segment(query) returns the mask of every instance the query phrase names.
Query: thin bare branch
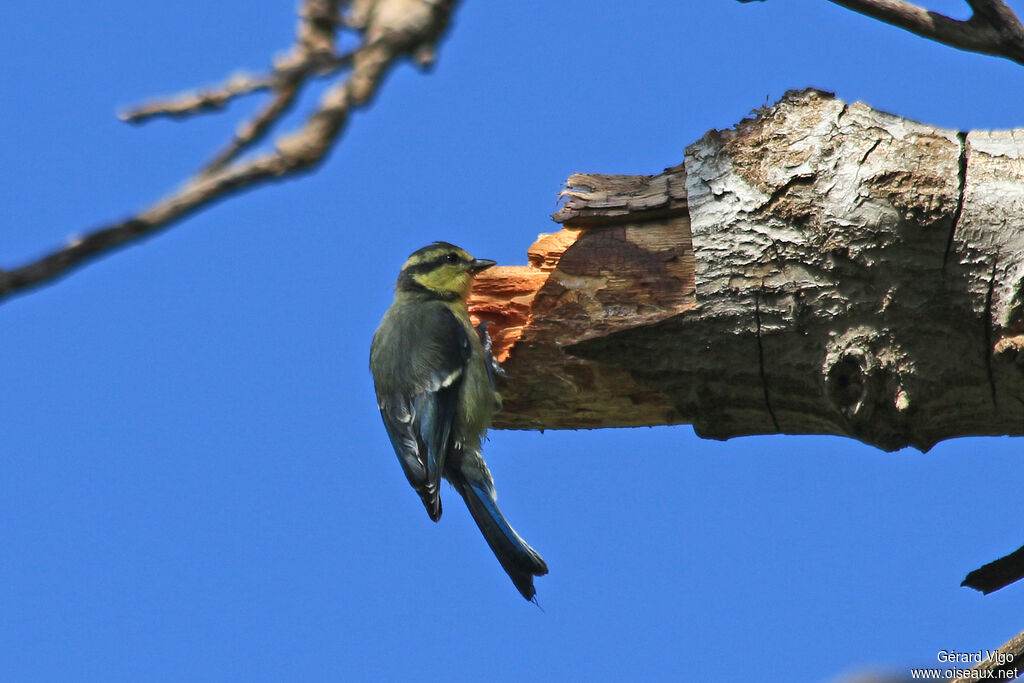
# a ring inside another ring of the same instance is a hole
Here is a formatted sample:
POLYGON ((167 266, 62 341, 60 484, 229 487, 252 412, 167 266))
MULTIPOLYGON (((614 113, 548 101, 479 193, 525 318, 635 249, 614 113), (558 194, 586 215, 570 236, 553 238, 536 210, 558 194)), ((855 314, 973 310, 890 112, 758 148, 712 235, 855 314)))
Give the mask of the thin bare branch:
POLYGON ((1024 30, 1016 14, 1001 0, 966 0, 972 9, 973 13, 977 16, 985 17, 992 24, 1004 28, 1007 34, 1014 36, 1016 40, 1024 39, 1024 30))
POLYGON ((306 0, 299 9, 300 19, 297 34, 297 49, 304 54, 330 53, 334 51, 336 30, 341 22, 338 0, 306 0))
POLYGON ((1011 553, 972 571, 966 576, 961 585, 973 588, 988 594, 1024 578, 1024 546, 1011 553))
POLYGON ((275 71, 274 97, 251 118, 239 126, 233 139, 202 168, 201 173, 206 174, 217 170, 263 139, 280 119, 290 110, 308 79, 334 72, 351 62, 358 51, 367 49, 371 46, 362 46, 356 50, 343 55, 328 53, 301 54, 288 58, 290 63, 280 65, 275 71))
POLYGON ((221 86, 212 88, 202 88, 165 98, 158 98, 128 108, 118 113, 118 117, 123 121, 135 124, 140 124, 157 117, 184 118, 200 113, 220 110, 235 98, 272 88, 275 76, 261 76, 245 73, 241 73, 233 76, 221 86))
POLYGON ((305 61, 282 60, 269 75, 260 75, 244 72, 233 75, 223 85, 187 91, 168 97, 155 98, 123 110, 117 114, 121 120, 133 124, 141 124, 155 118, 184 118, 222 109, 233 99, 255 93, 282 88, 287 83, 297 80, 330 77, 351 63, 354 51, 343 54, 321 53, 308 54, 305 61))
POLYGON ((201 174, 209 174, 223 167, 247 149, 261 140, 269 133, 273 126, 293 105, 310 73, 321 60, 333 61, 338 66, 351 60, 351 54, 343 57, 335 55, 336 31, 339 24, 338 0, 309 0, 301 6, 295 46, 292 53, 275 65, 274 97, 253 117, 239 127, 232 141, 202 169, 201 174))
MULTIPOLYGON (((956 20, 902 0, 830 0, 831 2, 901 28, 921 36, 960 49, 1006 58, 1024 65, 1024 28, 1016 14, 1002 0, 967 0, 973 11, 972 17, 967 20, 956 20)), ((737 0, 743 3, 764 0, 737 0)))
POLYGON ((220 169, 233 160, 246 149, 257 143, 267 135, 274 125, 293 105, 300 91, 300 82, 295 82, 278 88, 275 97, 268 103, 253 117, 241 125, 230 143, 213 157, 201 170, 201 174, 208 174, 220 169))
MULTIPOLYGON (((281 91, 294 91, 298 85, 310 75, 324 76, 331 75, 350 62, 352 54, 335 55, 335 37, 337 28, 348 25, 338 11, 339 0, 305 0, 299 10, 300 19, 296 34, 296 43, 288 55, 278 61, 269 75, 259 76, 246 73, 234 75, 222 86, 189 91, 167 98, 158 98, 120 112, 119 117, 126 122, 141 123, 155 117, 181 118, 222 108, 233 99, 256 92, 268 90, 279 90, 279 101, 281 91)), ((279 109, 282 113, 288 108, 279 103, 270 105, 263 112, 279 109)), ((258 116, 246 129, 257 127, 258 116)))
POLYGON ((960 49, 1003 57, 1024 65, 1024 32, 1015 13, 999 0, 973 0, 969 2, 973 11, 972 17, 964 21, 954 19, 901 0, 829 0, 836 4, 899 27, 919 35, 960 49))
MULTIPOLYGON (((62 277, 75 268, 114 249, 148 237, 221 198, 314 168, 324 159, 342 132, 350 114, 371 101, 386 74, 403 58, 422 59, 431 53, 447 28, 457 0, 353 0, 350 4, 354 18, 338 22, 340 0, 303 0, 296 46, 269 83, 253 78, 235 80, 227 98, 261 89, 276 89, 279 95, 239 133, 209 168, 193 177, 181 188, 132 217, 100 227, 29 263, 9 270, 0 270, 0 300, 62 277), (287 109, 305 80, 344 63, 352 69, 323 95, 318 107, 298 130, 275 139, 275 151, 235 162, 238 153, 263 137, 287 109), (350 55, 334 56, 334 30, 340 25, 359 27, 362 45, 350 55)), ((176 107, 152 107, 131 119, 136 121, 156 115, 182 116, 218 106, 219 98, 209 92, 188 102, 179 97, 176 107)))
MULTIPOLYGON (((156 117, 181 118, 222 108, 233 99, 256 92, 268 90, 278 91, 277 100, 282 100, 281 91, 295 91, 297 86, 312 74, 323 76, 333 74, 351 61, 352 54, 335 55, 335 31, 342 23, 338 11, 338 0, 308 0, 301 6, 295 45, 287 55, 277 61, 270 75, 259 76, 245 73, 234 75, 222 86, 189 91, 167 98, 158 98, 130 108, 118 114, 122 120, 132 123, 141 123, 156 117)), ((282 113, 288 108, 279 103, 269 105, 263 112, 279 109, 282 113)), ((257 127, 258 116, 245 129, 257 127)))

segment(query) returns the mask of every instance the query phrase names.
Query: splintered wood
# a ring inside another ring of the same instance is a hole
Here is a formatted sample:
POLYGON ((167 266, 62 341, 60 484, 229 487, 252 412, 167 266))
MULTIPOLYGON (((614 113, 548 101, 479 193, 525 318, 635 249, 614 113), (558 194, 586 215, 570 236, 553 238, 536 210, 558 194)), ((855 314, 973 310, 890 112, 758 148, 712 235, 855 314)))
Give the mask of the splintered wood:
POLYGON ((528 267, 498 267, 482 272, 475 284, 469 310, 479 320, 490 320, 495 354, 512 378, 500 386, 505 409, 495 417, 496 428, 581 428, 679 423, 684 420, 667 397, 636 382, 627 371, 614 365, 574 355, 574 345, 593 338, 612 339, 619 332, 656 323, 695 308, 693 254, 685 208, 683 168, 679 167, 659 176, 573 176, 565 193, 567 203, 555 218, 568 224, 560 232, 540 236, 528 252, 528 267), (535 376, 527 382, 526 375, 543 372, 543 380, 535 376))

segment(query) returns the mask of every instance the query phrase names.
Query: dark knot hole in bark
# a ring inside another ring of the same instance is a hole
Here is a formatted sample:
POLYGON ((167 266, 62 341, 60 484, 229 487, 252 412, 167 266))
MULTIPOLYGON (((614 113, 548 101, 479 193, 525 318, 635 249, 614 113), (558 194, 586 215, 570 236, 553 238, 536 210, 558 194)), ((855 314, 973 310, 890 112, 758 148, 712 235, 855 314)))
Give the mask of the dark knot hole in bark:
POLYGON ((864 406, 867 392, 866 362, 861 354, 847 353, 830 367, 826 377, 830 398, 835 407, 848 419, 855 418, 864 406))

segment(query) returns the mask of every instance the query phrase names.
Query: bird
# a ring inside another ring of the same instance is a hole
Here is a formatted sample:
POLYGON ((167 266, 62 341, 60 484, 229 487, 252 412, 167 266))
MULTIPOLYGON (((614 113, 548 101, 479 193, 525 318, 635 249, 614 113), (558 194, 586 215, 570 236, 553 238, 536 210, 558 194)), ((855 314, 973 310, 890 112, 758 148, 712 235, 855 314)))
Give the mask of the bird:
POLYGON ((492 475, 481 453, 481 443, 502 400, 495 387, 493 374, 501 369, 490 355, 490 339, 485 325, 474 329, 467 310, 467 300, 474 275, 495 265, 494 260, 478 259, 448 242, 437 241, 412 253, 402 267, 395 286, 395 299, 382 318, 371 343, 370 364, 378 406, 392 446, 408 480, 421 499, 431 520, 438 522, 441 517, 440 479, 445 478, 463 499, 489 547, 522 596, 536 603, 534 577, 547 574, 548 568, 542 557, 515 532, 499 509, 492 475))

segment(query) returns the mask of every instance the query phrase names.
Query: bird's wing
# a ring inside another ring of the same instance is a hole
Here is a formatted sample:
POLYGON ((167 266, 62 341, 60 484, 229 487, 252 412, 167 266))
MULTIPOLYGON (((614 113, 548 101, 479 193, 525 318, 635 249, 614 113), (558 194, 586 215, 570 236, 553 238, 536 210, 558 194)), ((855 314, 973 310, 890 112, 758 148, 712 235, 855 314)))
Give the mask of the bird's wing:
POLYGON ((458 408, 458 399, 467 361, 471 353, 468 333, 449 308, 440 304, 428 312, 422 328, 410 331, 421 336, 417 339, 410 339, 407 348, 408 387, 412 387, 412 393, 392 392, 378 397, 380 410, 391 442, 410 483, 420 496, 431 518, 437 522, 441 514, 439 486, 450 444, 451 432, 458 408))

